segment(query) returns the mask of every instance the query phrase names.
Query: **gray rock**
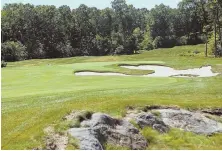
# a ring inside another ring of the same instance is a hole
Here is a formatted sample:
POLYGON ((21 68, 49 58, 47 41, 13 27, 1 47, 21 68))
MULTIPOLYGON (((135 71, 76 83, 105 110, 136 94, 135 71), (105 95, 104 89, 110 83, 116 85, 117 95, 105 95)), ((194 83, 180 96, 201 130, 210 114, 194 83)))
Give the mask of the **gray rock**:
POLYGON ((185 110, 163 109, 159 109, 161 110, 156 110, 161 113, 161 118, 165 124, 171 127, 178 128, 182 129, 186 131, 190 131, 199 134, 211 135, 214 133, 222 132, 222 124, 214 120, 210 119, 199 113, 192 112, 185 110))
POLYGON ((151 113, 142 113, 138 115, 135 119, 136 119, 136 123, 141 127, 139 128, 143 128, 147 126, 151 127, 156 130, 162 133, 168 132, 169 131, 169 127, 167 125, 166 126, 164 122, 157 117, 155 116, 151 113))
POLYGON ((94 132, 92 129, 88 128, 73 128, 69 130, 68 133, 72 136, 78 139, 80 143, 80 149, 85 150, 103 150, 103 148, 101 144, 100 143, 96 137, 95 139, 94 132))
POLYGON ((108 115, 100 113, 94 113, 91 118, 90 120, 86 120, 82 122, 81 121, 81 126, 84 127, 94 127, 98 125, 105 124, 105 125, 114 126, 118 121, 112 118, 108 115))
POLYGON ((76 138, 80 141, 80 149, 87 150, 99 150, 104 149, 102 145, 106 143, 111 144, 118 146, 128 147, 131 149, 145 149, 147 146, 147 142, 144 137, 140 134, 138 129, 136 128, 130 123, 128 121, 115 119, 105 114, 99 113, 94 113, 91 118, 90 120, 86 120, 82 122, 81 123, 82 128, 77 128, 71 129, 68 131, 70 135, 76 138), (83 128, 83 127, 87 127, 88 128, 83 128))

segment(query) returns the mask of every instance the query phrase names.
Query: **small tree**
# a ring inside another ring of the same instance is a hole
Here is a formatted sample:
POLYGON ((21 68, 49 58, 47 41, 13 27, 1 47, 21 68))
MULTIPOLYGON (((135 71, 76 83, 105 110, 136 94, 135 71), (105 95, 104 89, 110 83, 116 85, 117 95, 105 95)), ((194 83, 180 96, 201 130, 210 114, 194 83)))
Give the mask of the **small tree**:
POLYGON ((26 47, 19 42, 10 41, 6 41, 8 42, 2 43, 1 47, 1 51, 2 59, 6 61, 18 61, 26 59, 27 57, 26 47))

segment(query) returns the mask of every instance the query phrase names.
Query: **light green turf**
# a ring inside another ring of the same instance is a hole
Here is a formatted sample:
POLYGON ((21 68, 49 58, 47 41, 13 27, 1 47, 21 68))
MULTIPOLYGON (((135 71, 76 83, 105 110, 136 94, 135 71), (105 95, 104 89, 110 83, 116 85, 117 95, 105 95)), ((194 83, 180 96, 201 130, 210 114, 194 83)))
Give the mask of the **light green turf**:
MULTIPOLYGON (((123 56, 87 57, 82 57, 59 59, 30 60, 12 63, 8 63, 7 67, 2 69, 2 149, 32 149, 42 144, 43 128, 50 124, 56 123, 67 113, 74 109, 106 112, 114 116, 120 116, 124 111, 126 106, 131 105, 135 106, 156 104, 165 105, 178 105, 185 108, 191 108, 222 107, 222 76, 207 78, 153 78, 133 76, 132 77, 98 76, 91 76, 83 77, 74 75, 75 71, 83 70, 123 72, 129 74, 135 74, 135 71, 131 71, 119 68, 116 64, 164 64, 179 69, 185 69, 197 67, 204 65, 212 65, 214 71, 222 73, 222 58, 204 58, 204 45, 198 45, 196 46, 191 46, 175 47, 171 49, 161 49, 148 52, 144 51, 140 54, 135 55, 123 56), (201 53, 193 56, 193 50, 201 51, 201 53)), ((172 145, 165 148, 170 148, 174 149, 172 145)), ((153 149, 159 146, 152 146, 153 149)), ((221 135, 215 137, 221 138, 221 135)))

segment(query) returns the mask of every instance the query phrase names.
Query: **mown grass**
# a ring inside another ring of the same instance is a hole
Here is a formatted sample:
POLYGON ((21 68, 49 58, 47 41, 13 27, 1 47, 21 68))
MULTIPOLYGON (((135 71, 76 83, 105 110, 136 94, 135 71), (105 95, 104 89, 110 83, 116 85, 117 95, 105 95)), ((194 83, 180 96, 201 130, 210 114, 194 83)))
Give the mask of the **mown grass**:
MULTIPOLYGON (((205 65, 212 65, 214 71, 222 73, 222 58, 204 58, 204 45, 198 45, 196 46, 190 46, 176 47, 169 49, 162 49, 150 51, 145 51, 140 54, 135 55, 117 56, 91 57, 82 57, 59 59, 28 60, 19 62, 9 63, 7 67, 2 70, 2 149, 32 149, 38 146, 42 146, 43 133, 43 129, 50 124, 55 124, 59 123, 64 115, 73 110, 84 110, 105 112, 114 116, 121 116, 127 106, 158 105, 177 105, 184 108, 190 108, 195 109, 208 107, 213 108, 222 107, 222 76, 207 78, 152 78, 132 76, 128 77, 124 77, 108 76, 109 77, 89 76, 84 77, 78 76, 74 76, 73 72, 83 70, 106 71, 123 71, 116 64, 162 64, 179 69, 184 69, 198 67, 205 65), (186 52, 196 50, 202 53, 192 56, 180 55, 186 52)), ((210 143, 208 147, 221 149, 216 140, 214 145, 210 143)), ((221 140, 221 134, 214 137, 221 140)), ((200 149, 209 149, 205 146, 201 146, 200 149)))

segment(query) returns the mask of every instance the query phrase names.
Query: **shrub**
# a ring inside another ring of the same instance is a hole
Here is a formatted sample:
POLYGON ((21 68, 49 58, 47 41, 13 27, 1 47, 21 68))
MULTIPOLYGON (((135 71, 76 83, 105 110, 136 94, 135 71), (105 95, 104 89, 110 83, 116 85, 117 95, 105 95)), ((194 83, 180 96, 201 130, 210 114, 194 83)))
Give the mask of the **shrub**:
POLYGON ((167 48, 170 48, 176 46, 177 43, 176 36, 174 35, 170 36, 169 36, 164 39, 163 46, 167 48))
POLYGON ((60 42, 58 45, 57 43, 56 50, 61 54, 58 56, 63 57, 71 57, 73 52, 73 49, 70 43, 69 42, 65 43, 60 42))
POLYGON ((191 33, 187 43, 189 45, 194 45, 204 43, 205 39, 204 35, 202 35, 198 33, 191 33))
POLYGON ((163 43, 163 38, 161 36, 157 36, 154 40, 152 44, 153 46, 153 48, 156 48, 154 49, 162 47, 163 43))
POLYGON ((152 50, 154 48, 152 44, 153 43, 147 40, 144 40, 140 45, 140 49, 145 50, 152 50))
POLYGON ((146 32, 144 35, 144 39, 143 40, 139 45, 140 49, 145 50, 150 50, 154 49, 152 43, 152 39, 149 33, 150 32, 146 32))
POLYGON ((117 54, 123 54, 124 52, 124 47, 121 45, 117 47, 115 51, 115 54, 119 55, 117 54))
POLYGON ((174 36, 170 36, 164 37, 158 36, 158 38, 157 36, 153 42, 153 47, 156 48, 170 48, 175 46, 177 42, 176 39, 176 37, 174 36))
POLYGON ((6 61, 16 61, 25 60, 27 57, 26 47, 22 44, 20 42, 8 41, 3 43, 2 42, 1 48, 1 52, 2 58, 6 61))
POLYGON ((187 45, 188 41, 188 37, 186 36, 181 36, 183 37, 179 37, 177 41, 177 45, 179 46, 183 45, 187 45))
POLYGON ((1 62, 1 68, 8 66, 7 65, 7 64, 3 59, 1 62))

